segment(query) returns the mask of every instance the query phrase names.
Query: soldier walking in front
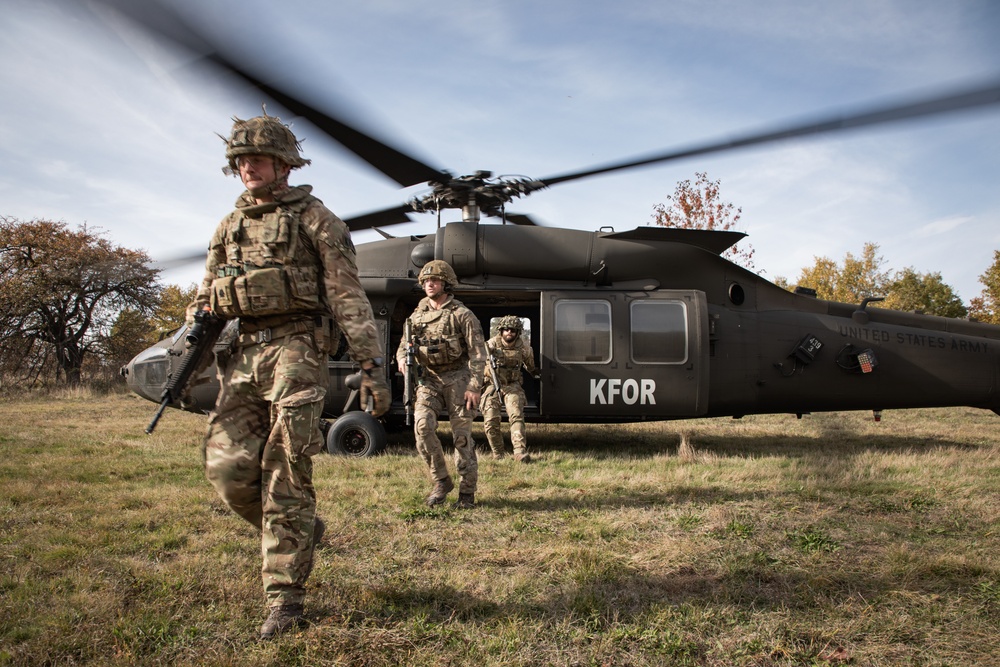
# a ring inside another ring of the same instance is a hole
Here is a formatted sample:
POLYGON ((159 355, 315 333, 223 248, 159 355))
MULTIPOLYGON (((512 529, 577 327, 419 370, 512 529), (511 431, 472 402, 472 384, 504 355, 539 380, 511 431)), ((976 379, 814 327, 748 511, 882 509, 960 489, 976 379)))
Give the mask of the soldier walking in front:
POLYGON ((501 410, 505 405, 508 416, 514 459, 520 462, 530 462, 525 432, 524 409, 526 399, 523 387, 522 369, 535 376, 535 365, 532 349, 522 337, 523 325, 519 316, 507 315, 498 321, 498 333, 487 341, 489 363, 486 369, 486 386, 481 398, 481 409, 484 420, 484 429, 495 458, 500 459, 506 455, 501 427, 501 410))
POLYGON ((265 640, 301 624, 306 581, 312 571, 315 548, 325 528, 317 516, 311 457, 322 450, 323 440, 319 426, 328 384, 328 354, 344 333, 353 359, 363 368, 362 395, 373 398, 375 417, 387 412, 391 399, 381 364, 383 353, 371 307, 358 277, 354 249, 347 226, 311 194, 311 186, 288 186, 289 171, 309 163, 300 156, 296 137, 278 118, 266 115, 245 121, 236 119, 226 149, 228 172, 239 176, 247 190, 237 200, 236 209, 222 220, 210 242, 203 281, 188 311, 189 323, 197 311, 210 310, 223 319, 239 319, 239 336, 217 360, 221 389, 210 418, 203 452, 206 475, 228 507, 259 531, 261 539, 263 587, 270 614, 259 632, 265 640))
POLYGON ((449 264, 441 260, 432 260, 421 269, 418 280, 426 295, 407 321, 412 340, 402 340, 397 352, 397 362, 401 373, 406 373, 407 348, 412 345, 415 361, 419 365, 414 412, 414 430, 417 449, 427 465, 434 487, 425 502, 432 507, 444 502, 454 483, 448 471, 440 439, 437 434, 438 415, 447 410, 453 435, 454 458, 459 480, 459 495, 455 506, 459 508, 474 508, 478 479, 478 461, 471 433, 471 425, 481 397, 482 380, 487 358, 482 328, 476 316, 450 293, 458 282, 456 274, 449 264))

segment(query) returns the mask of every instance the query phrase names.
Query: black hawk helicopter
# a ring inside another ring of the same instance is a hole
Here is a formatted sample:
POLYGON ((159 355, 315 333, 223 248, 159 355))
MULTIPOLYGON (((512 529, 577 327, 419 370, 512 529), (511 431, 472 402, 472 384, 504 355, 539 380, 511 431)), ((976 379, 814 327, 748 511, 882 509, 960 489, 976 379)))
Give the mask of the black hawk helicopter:
MULTIPOLYGON (((852 304, 824 301, 806 288, 792 293, 721 257, 743 233, 650 227, 593 232, 536 226, 528 216, 507 212, 509 202, 544 188, 605 173, 794 138, 894 122, 1000 103, 1000 82, 949 94, 739 136, 546 178, 494 178, 486 170, 462 177, 434 168, 308 104, 223 55, 178 15, 152 20, 147 10, 131 15, 147 28, 187 45, 196 44, 208 62, 252 85, 267 97, 312 124, 403 187, 427 183, 430 193, 395 207, 345 219, 351 230, 377 229, 384 239, 357 246, 358 267, 389 359, 403 337, 403 323, 423 295, 415 279, 421 267, 432 259, 445 259, 458 274, 457 297, 477 314, 486 332, 496 317, 513 314, 523 319, 538 355, 539 380, 526 379, 528 421, 605 423, 783 413, 801 415, 811 412, 902 408, 968 406, 1000 412, 1000 326, 873 307, 874 298, 852 304), (396 238, 382 229, 426 210, 439 213, 437 230, 424 234, 396 238), (460 209, 462 220, 441 224, 441 215, 460 209), (482 216, 498 218, 502 224, 484 224, 482 216)), ((403 420, 403 380, 391 362, 384 368, 395 399, 391 411, 379 423, 358 405, 358 367, 340 351, 329 358, 331 381, 326 401, 328 451, 357 456, 375 455, 386 446, 386 428, 403 420)), ((158 403, 184 352, 184 327, 132 359, 121 371, 133 393, 158 403)), ((218 388, 212 367, 193 390, 190 410, 210 411, 218 388)))

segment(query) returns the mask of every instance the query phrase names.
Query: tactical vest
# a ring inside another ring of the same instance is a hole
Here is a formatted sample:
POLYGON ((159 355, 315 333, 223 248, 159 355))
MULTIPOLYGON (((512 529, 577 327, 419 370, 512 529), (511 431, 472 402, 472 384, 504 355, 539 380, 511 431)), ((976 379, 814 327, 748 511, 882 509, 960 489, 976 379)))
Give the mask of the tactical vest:
POLYGON ((221 241, 225 247, 226 263, 217 268, 217 276, 211 284, 211 308, 225 318, 245 317, 254 318, 286 314, 307 314, 321 311, 320 268, 309 252, 301 252, 300 226, 302 213, 315 198, 307 194, 293 201, 272 202, 239 209, 228 217, 221 232, 221 241))
POLYGON ((497 363, 497 371, 498 379, 502 385, 515 384, 520 384, 522 380, 522 375, 521 371, 523 355, 523 345, 519 339, 517 344, 511 348, 506 347, 501 343, 489 350, 494 357, 497 363))
POLYGON ((416 337, 414 354, 419 364, 435 371, 442 372, 455 369, 464 365, 463 357, 466 353, 466 345, 461 329, 461 325, 454 311, 457 303, 453 301, 439 310, 429 309, 416 311, 409 317, 412 336, 416 337))

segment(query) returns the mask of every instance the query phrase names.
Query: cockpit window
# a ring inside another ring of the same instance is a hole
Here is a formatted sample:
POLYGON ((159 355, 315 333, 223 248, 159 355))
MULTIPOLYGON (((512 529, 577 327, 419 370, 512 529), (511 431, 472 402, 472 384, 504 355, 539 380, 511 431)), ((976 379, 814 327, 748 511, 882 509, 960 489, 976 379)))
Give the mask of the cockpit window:
POLYGON ((167 372, 168 362, 166 358, 159 358, 148 361, 135 363, 133 367, 133 371, 135 382, 143 387, 158 388, 165 386, 167 379, 167 372))

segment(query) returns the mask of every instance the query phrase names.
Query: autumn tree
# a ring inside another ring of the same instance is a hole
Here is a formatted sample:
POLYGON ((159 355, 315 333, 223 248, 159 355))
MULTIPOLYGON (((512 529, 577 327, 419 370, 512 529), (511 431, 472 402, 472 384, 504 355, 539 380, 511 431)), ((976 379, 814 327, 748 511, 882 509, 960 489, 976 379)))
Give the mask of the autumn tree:
POLYGON ((156 331, 151 319, 142 312, 131 308, 126 308, 119 313, 112 324, 108 332, 100 337, 100 363, 96 365, 106 372, 116 374, 118 370, 139 353, 156 341, 156 331))
POLYGON ((4 369, 30 381, 46 375, 41 369, 52 368, 52 377, 70 384, 79 384, 87 355, 97 354, 120 314, 129 308, 149 318, 158 301, 157 270, 150 267, 146 253, 117 246, 85 226, 71 231, 65 223, 40 220, 25 222, 5 216, 0 218, 0 353, 4 369))
POLYGON ((184 324, 186 315, 186 308, 197 296, 198 284, 192 283, 186 288, 171 284, 164 287, 161 292, 158 305, 150 321, 154 334, 158 339, 167 333, 178 328, 184 324))
MULTIPOLYGON (((661 226, 686 229, 699 229, 725 231, 736 231, 735 227, 741 216, 742 209, 721 200, 721 180, 711 181, 706 172, 697 172, 694 184, 688 179, 678 182, 673 195, 667 196, 667 202, 654 205, 653 223, 661 226)), ((753 271, 753 248, 748 244, 741 248, 731 247, 724 254, 727 258, 753 271)))
POLYGON ((967 316, 968 312, 961 299, 950 286, 944 283, 940 273, 919 273, 912 268, 907 268, 896 273, 888 286, 888 291, 885 301, 879 305, 886 308, 905 311, 917 311, 938 316, 958 318, 967 316))
POLYGON ((1000 251, 994 251, 994 261, 979 278, 980 283, 985 286, 980 295, 970 300, 969 314, 977 320, 1000 325, 1000 251))
POLYGON ((842 264, 825 257, 817 257, 813 266, 802 269, 797 284, 815 290, 818 298, 848 303, 860 303, 864 298, 886 296, 892 276, 889 271, 883 270, 884 258, 878 254, 879 246, 873 243, 866 243, 860 257, 855 257, 851 252, 847 253, 842 264))
POLYGON ((99 355, 88 368, 94 373, 102 373, 105 380, 117 375, 120 368, 142 351, 184 324, 187 305, 194 300, 198 288, 197 284, 191 284, 187 289, 175 285, 168 285, 159 291, 157 304, 151 316, 135 309, 127 308, 120 312, 107 333, 100 336, 99 355))
MULTIPOLYGON (((847 303, 859 304, 867 297, 884 297, 885 301, 878 303, 879 307, 896 310, 915 311, 947 317, 964 317, 967 313, 965 306, 952 288, 944 282, 940 273, 919 273, 913 267, 894 272, 884 267, 885 260, 879 253, 879 245, 867 242, 858 258, 848 251, 842 263, 838 263, 826 257, 815 258, 815 264, 802 270, 797 285, 814 289, 818 298, 847 303)), ((778 278, 775 283, 788 290, 787 281, 778 278)))

